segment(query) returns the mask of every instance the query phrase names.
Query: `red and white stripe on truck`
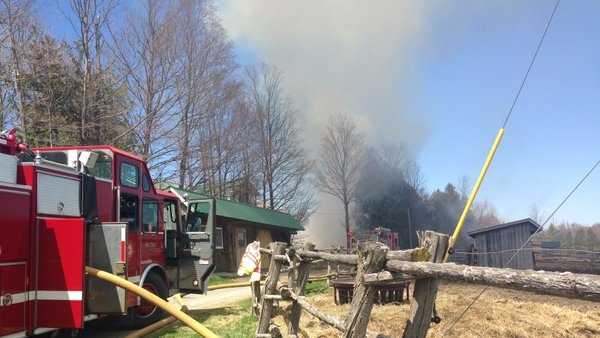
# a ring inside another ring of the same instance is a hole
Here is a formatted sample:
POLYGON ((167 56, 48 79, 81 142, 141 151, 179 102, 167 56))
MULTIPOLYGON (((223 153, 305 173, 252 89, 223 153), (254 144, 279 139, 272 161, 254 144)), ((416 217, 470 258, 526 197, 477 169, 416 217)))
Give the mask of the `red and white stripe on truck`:
POLYGON ((0 224, 0 337, 14 337, 43 332, 60 328, 83 328, 84 313, 83 291, 84 287, 84 266, 85 226, 79 210, 79 190, 80 180, 74 170, 32 165, 18 167, 15 155, 0 154, 0 216, 2 220, 0 224))

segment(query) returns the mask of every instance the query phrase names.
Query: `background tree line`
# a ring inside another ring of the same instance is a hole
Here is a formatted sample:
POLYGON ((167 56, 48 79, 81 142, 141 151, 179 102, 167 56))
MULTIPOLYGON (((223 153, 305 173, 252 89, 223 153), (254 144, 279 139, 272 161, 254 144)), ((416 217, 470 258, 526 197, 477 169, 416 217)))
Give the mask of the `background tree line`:
MULTIPOLYGON (((399 231, 403 247, 416 243, 415 230, 428 228, 450 233, 462 209, 469 188, 465 180, 430 192, 424 189, 424 178, 413 155, 401 146, 368 144, 352 118, 343 114, 333 114, 323 133, 320 156, 312 162, 303 147, 298 112, 284 87, 284 75, 275 67, 265 64, 237 65, 233 45, 222 26, 213 0, 141 0, 133 2, 114 0, 72 0, 50 3, 32 0, 0 0, 0 130, 18 126, 26 142, 33 146, 109 144, 138 153, 145 158, 155 179, 176 184, 183 188, 204 190, 216 196, 292 213, 305 221, 315 205, 313 182, 322 191, 338 198, 343 206, 343 226, 364 229, 382 226, 399 231), (38 10, 43 6, 57 6, 64 15, 63 26, 70 30, 71 40, 59 39, 41 25, 38 10), (311 172, 315 161, 319 170, 311 172)), ((500 222, 492 204, 481 201, 472 211, 466 229, 500 222)), ((566 243, 582 242, 583 231, 566 225, 555 227, 566 243)))
POLYGON ((588 226, 580 224, 567 222, 557 223, 559 224, 552 223, 540 234, 541 240, 560 241, 560 247, 564 248, 585 250, 596 251, 600 251, 600 224, 598 223, 588 226))
MULTIPOLYGON (((370 145, 365 142, 365 138, 350 115, 344 114, 333 114, 322 136, 317 178, 317 186, 325 193, 335 196, 341 203, 344 209, 344 225, 346 229, 354 228, 360 231, 365 231, 381 226, 399 232, 400 246, 404 248, 417 245, 416 230, 433 230, 445 233, 452 233, 466 202, 470 187, 465 177, 457 186, 449 183, 442 189, 437 189, 430 193, 426 191, 424 184, 425 180, 419 166, 410 151, 398 145, 370 145)), ((502 222, 492 204, 485 201, 476 204, 468 218, 458 246, 465 246, 472 242, 466 233, 473 228, 498 224, 502 222)))
MULTIPOLYGON (((425 179, 416 160, 411 152, 398 145, 374 145, 366 143, 365 136, 349 114, 332 114, 322 135, 316 185, 321 191, 337 198, 344 209, 343 222, 346 231, 352 228, 362 231, 367 231, 380 226, 389 228, 399 233, 401 247, 405 248, 417 245, 416 230, 431 230, 451 234, 466 203, 471 186, 465 176, 456 184, 449 183, 442 189, 427 192, 424 186, 425 179)), ((600 224, 586 226, 575 223, 564 222, 562 223, 550 223, 538 236, 543 240, 560 241, 561 247, 588 250, 600 250, 600 224)), ((504 222, 498 215, 492 203, 484 200, 476 203, 470 212, 457 246, 467 248, 472 242, 467 233, 477 228, 499 224, 504 222)), ((546 221, 535 203, 531 209, 529 216, 541 225, 546 221)))
POLYGON ((293 104, 285 92, 282 73, 274 67, 264 64, 242 67, 236 64, 233 46, 220 22, 213 0, 142 0, 131 3, 117 0, 72 0, 50 4, 31 0, 0 0, 0 129, 19 127, 25 141, 33 146, 109 144, 138 153, 145 158, 155 179, 175 183, 184 188, 201 189, 216 196, 289 212, 305 221, 314 203, 307 180, 310 163, 299 139, 300 127, 293 104), (74 38, 70 41, 59 39, 43 28, 37 15, 40 6, 59 6, 74 38))

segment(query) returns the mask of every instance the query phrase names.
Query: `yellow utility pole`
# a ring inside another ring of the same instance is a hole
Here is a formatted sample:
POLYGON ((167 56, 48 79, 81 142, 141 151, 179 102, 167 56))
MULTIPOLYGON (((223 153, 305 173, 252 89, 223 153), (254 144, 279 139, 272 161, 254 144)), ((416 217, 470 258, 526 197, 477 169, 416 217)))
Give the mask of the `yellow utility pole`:
POLYGON ((494 158, 498 148, 501 143, 505 133, 505 129, 501 127, 498 132, 481 170, 478 178, 471 192, 464 208, 453 233, 450 239, 449 248, 444 261, 447 261, 450 252, 450 255, 459 237, 469 212, 477 196, 487 172, 494 158))

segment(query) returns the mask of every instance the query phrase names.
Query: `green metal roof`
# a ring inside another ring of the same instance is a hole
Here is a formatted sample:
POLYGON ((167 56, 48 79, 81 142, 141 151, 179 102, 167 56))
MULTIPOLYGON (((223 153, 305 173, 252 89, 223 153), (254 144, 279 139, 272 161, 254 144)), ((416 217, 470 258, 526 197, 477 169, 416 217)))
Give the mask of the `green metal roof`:
MULTIPOLYGON (((267 225, 278 228, 283 228, 287 230, 298 231, 304 230, 304 228, 297 219, 286 213, 268 209, 261 208, 238 202, 220 199, 216 199, 217 203, 216 207, 217 215, 218 216, 260 224, 267 225)), ((181 189, 171 185, 161 185, 161 189, 167 190, 167 188, 174 190, 179 195, 183 197, 187 194, 187 200, 191 201, 194 200, 211 198, 210 196, 202 193, 181 189)))

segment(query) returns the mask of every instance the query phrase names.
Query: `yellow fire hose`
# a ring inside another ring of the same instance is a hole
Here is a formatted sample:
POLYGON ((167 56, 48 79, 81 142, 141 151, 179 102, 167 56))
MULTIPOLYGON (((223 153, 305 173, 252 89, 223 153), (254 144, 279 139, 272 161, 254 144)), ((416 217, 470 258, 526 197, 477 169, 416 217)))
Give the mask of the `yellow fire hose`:
MULTIPOLYGON (((486 174, 494 158, 498 148, 503 138, 505 132, 505 128, 500 128, 485 161, 478 178, 472 190, 452 235, 450 239, 448 253, 450 253, 459 237, 469 212, 476 198, 486 174)), ((444 261, 448 261, 448 254, 446 254, 444 261)))
MULTIPOLYGON (((240 287, 251 286, 251 282, 239 282, 237 283, 233 283, 214 285, 208 286, 207 290, 209 291, 221 289, 234 288, 240 287)), ((261 281, 261 284, 264 284, 264 281, 261 281)))
POLYGON ((125 338, 139 338, 144 337, 161 329, 176 322, 178 320, 177 319, 171 316, 170 316, 150 325, 132 333, 127 335, 125 338))
MULTIPOLYGON (((207 290, 209 291, 221 289, 234 288, 240 287, 251 286, 251 282, 240 282, 236 283, 232 283, 208 286, 207 290)), ((327 280, 328 276, 317 276, 308 279, 310 280, 307 281, 311 282, 327 280)), ((261 281, 261 285, 264 284, 264 281, 261 281)))
POLYGON ((135 284, 117 276, 95 268, 86 266, 85 271, 90 275, 130 291, 161 308, 174 317, 182 322, 200 335, 207 338, 219 338, 219 336, 215 334, 175 306, 169 303, 152 293, 135 284))

